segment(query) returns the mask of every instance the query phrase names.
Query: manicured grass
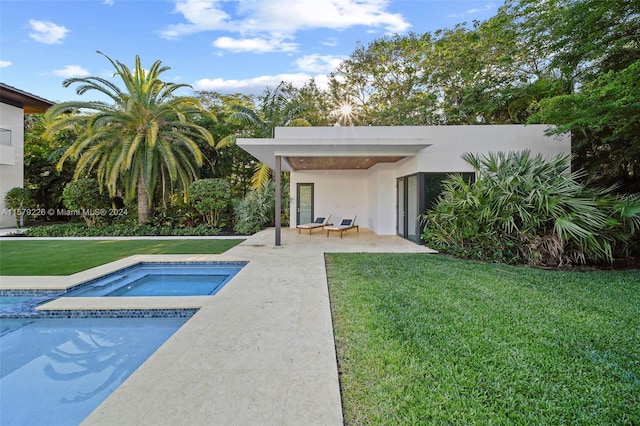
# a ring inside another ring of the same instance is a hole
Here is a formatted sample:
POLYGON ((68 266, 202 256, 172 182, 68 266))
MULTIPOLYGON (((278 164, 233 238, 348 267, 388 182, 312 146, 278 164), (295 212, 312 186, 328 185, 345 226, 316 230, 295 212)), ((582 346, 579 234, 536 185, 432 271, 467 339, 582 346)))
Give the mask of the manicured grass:
POLYGON ((341 377, 345 420, 348 425, 431 424, 640 424, 640 271, 606 271, 586 272, 548 271, 458 260, 440 256, 417 254, 328 254, 327 267, 341 377))
POLYGON ((68 275, 135 254, 219 254, 240 243, 242 239, 221 239, 217 240, 207 239, 132 240, 34 240, 25 239, 17 241, 0 241, 0 275, 68 275))

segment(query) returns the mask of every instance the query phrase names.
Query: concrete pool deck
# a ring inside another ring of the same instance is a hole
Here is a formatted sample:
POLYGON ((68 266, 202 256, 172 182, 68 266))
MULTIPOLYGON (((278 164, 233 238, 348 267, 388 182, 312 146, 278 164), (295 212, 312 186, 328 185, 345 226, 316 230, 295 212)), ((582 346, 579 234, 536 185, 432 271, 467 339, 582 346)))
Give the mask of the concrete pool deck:
MULTIPOLYGON (((93 412, 82 424, 91 425, 135 424, 162 425, 343 425, 339 384, 324 256, 327 252, 406 252, 431 253, 429 249, 394 236, 378 236, 365 229, 346 232, 342 239, 319 231, 310 235, 287 228, 282 230, 282 246, 275 247, 273 228, 263 231, 248 238, 237 246, 220 255, 163 255, 135 256, 83 272, 82 280, 143 260, 156 261, 246 261, 250 262, 215 296, 173 302, 164 299, 163 306, 182 303, 201 306, 200 310, 93 412)), ((20 285, 31 288, 37 282, 43 287, 69 285, 69 281, 79 279, 76 275, 67 277, 0 277, 0 289, 20 285)), ((61 298, 49 304, 46 309, 96 309, 94 304, 115 303, 111 298, 75 298, 61 298)), ((149 307, 149 298, 120 298, 130 308, 149 307)))

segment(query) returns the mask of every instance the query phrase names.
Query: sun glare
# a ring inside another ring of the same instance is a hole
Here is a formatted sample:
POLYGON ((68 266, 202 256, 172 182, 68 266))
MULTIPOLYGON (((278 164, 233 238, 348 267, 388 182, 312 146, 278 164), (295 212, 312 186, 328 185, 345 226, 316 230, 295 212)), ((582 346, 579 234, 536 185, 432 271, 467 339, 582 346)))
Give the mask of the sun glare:
POLYGON ((338 117, 335 125, 342 126, 353 126, 357 119, 357 115, 354 107, 352 103, 345 100, 340 103, 334 111, 334 114, 338 117))

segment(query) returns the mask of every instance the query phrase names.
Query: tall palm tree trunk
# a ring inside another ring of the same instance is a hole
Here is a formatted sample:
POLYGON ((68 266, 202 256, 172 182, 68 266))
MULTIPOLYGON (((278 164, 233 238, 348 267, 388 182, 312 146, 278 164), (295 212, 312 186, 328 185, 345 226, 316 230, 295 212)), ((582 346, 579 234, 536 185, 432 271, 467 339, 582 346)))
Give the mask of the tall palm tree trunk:
POLYGON ((138 188, 137 192, 138 200, 138 220, 139 224, 145 224, 149 218, 150 208, 149 195, 147 191, 142 173, 140 173, 138 177, 138 188))

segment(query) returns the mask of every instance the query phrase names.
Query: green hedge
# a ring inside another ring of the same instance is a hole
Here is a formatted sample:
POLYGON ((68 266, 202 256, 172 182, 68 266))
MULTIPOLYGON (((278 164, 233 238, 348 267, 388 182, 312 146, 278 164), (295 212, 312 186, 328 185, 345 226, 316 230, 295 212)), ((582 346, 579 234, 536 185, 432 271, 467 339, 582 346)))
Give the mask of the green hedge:
POLYGON ((33 227, 27 230, 26 235, 30 237, 78 237, 101 236, 216 236, 221 234, 221 230, 217 228, 212 228, 205 225, 201 225, 194 227, 177 228, 165 227, 156 227, 145 225, 116 224, 97 227, 88 227, 84 224, 78 223, 72 223, 70 224, 59 224, 33 227))

